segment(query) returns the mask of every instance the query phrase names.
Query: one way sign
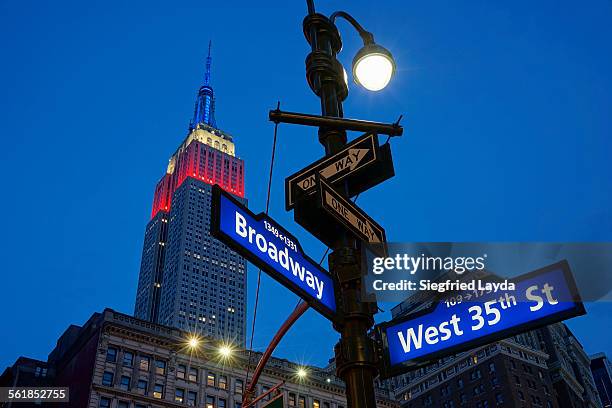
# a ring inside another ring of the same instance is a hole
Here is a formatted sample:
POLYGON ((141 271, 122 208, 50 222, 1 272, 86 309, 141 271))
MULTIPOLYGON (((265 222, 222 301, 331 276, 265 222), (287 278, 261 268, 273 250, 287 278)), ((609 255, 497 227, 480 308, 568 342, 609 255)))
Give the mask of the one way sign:
POLYGON ((356 139, 347 145, 340 151, 315 162, 309 166, 285 179, 286 205, 287 210, 294 208, 297 196, 309 195, 314 193, 316 185, 315 180, 317 173, 330 183, 335 184, 341 181, 345 182, 348 187, 348 192, 351 197, 370 188, 394 175, 393 167, 389 145, 378 146, 378 135, 369 133, 356 139))
POLYGON ((375 252, 384 255, 386 239, 385 230, 361 209, 340 194, 326 181, 321 176, 315 175, 315 194, 313 199, 303 200, 299 199, 295 209, 295 220, 328 246, 332 245, 339 229, 347 230, 357 239, 365 243, 375 252))

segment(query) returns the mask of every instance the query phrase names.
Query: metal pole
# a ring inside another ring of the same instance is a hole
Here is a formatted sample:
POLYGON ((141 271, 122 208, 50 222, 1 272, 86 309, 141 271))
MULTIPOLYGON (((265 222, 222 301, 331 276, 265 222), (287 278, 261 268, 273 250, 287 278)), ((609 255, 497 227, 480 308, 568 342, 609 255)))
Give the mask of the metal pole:
MULTIPOLYGON (((367 334, 374 322, 373 316, 377 306, 373 303, 361 302, 361 267, 357 242, 342 232, 332 246, 332 252, 329 257, 330 272, 338 277, 339 285, 338 297, 340 301, 342 321, 334 327, 342 336, 335 348, 337 375, 344 380, 346 388, 347 404, 349 408, 376 408, 374 382, 377 372, 373 342, 367 334)), ((307 80, 314 93, 320 97, 322 116, 329 117, 343 117, 342 102, 349 92, 343 78, 342 67, 335 57, 342 45, 338 30, 329 18, 311 11, 304 20, 304 33, 313 50, 306 61, 307 80)), ((331 128, 319 127, 319 139, 327 155, 337 153, 346 143, 346 133, 342 130, 331 128)), ((344 186, 344 195, 348 187, 344 186)))
POLYGON ((245 408, 252 404, 252 400, 258 380, 266 364, 279 342, 296 321, 308 310, 309 306, 307 302, 301 302, 295 309, 279 329, 273 338, 260 359, 252 377, 251 382, 247 384, 247 388, 243 396, 243 405, 245 408))

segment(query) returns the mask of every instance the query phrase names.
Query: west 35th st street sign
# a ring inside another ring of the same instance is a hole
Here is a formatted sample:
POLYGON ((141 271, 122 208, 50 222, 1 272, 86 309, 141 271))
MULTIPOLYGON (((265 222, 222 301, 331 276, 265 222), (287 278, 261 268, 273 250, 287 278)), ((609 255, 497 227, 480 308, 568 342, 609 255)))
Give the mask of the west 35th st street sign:
POLYGON ((313 194, 316 187, 315 179, 317 174, 333 185, 341 182, 346 183, 350 197, 367 190, 377 184, 393 176, 394 172, 389 143, 379 147, 378 135, 369 133, 354 140, 337 153, 323 158, 285 179, 286 207, 287 211, 295 207, 296 197, 313 194))
POLYGON ((493 292, 455 304, 440 302, 424 310, 377 326, 376 331, 383 348, 383 362, 380 377, 386 378, 403 373, 441 358, 542 326, 585 314, 585 310, 577 290, 576 285, 567 262, 563 261, 513 279, 516 289, 493 292))

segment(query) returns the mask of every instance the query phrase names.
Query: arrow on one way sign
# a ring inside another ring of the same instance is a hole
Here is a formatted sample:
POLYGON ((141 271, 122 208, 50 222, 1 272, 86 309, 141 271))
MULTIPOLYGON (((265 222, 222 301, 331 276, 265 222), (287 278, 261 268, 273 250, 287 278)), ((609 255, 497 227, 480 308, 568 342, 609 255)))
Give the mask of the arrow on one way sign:
POLYGON ((372 187, 377 184, 393 176, 394 174, 389 145, 379 147, 377 134, 365 134, 348 144, 340 151, 330 156, 324 157, 309 166, 290 176, 285 180, 286 188, 286 210, 294 208, 297 196, 305 196, 313 194, 315 190, 315 176, 318 174, 332 184, 341 181, 347 181, 349 195, 353 196, 372 187))

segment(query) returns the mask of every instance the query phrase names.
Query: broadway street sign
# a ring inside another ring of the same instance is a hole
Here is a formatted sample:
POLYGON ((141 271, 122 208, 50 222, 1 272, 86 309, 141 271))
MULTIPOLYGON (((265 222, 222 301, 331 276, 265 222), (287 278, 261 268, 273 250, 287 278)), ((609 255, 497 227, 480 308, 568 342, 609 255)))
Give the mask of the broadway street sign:
POLYGON ((516 285, 515 290, 504 290, 483 295, 479 298, 454 304, 447 302, 440 302, 425 310, 377 326, 376 330, 383 347, 383 364, 380 377, 387 378, 397 375, 440 358, 515 335, 522 332, 584 314, 585 310, 582 303, 569 267, 565 260, 547 267, 519 277, 513 281, 516 285))
POLYGON ((256 215, 215 184, 213 189, 211 234, 308 302, 311 306, 332 321, 336 318, 336 306, 334 286, 334 281, 331 275, 304 253, 297 239, 272 219, 263 213, 256 215))
POLYGON ((335 184, 341 181, 346 182, 348 192, 351 197, 370 188, 394 175, 394 172, 389 143, 379 147, 377 134, 365 134, 348 144, 340 151, 330 156, 325 157, 315 162, 309 166, 290 176, 285 181, 286 205, 287 210, 294 208, 297 196, 308 195, 314 193, 316 186, 314 177, 318 174, 330 183, 335 184))

